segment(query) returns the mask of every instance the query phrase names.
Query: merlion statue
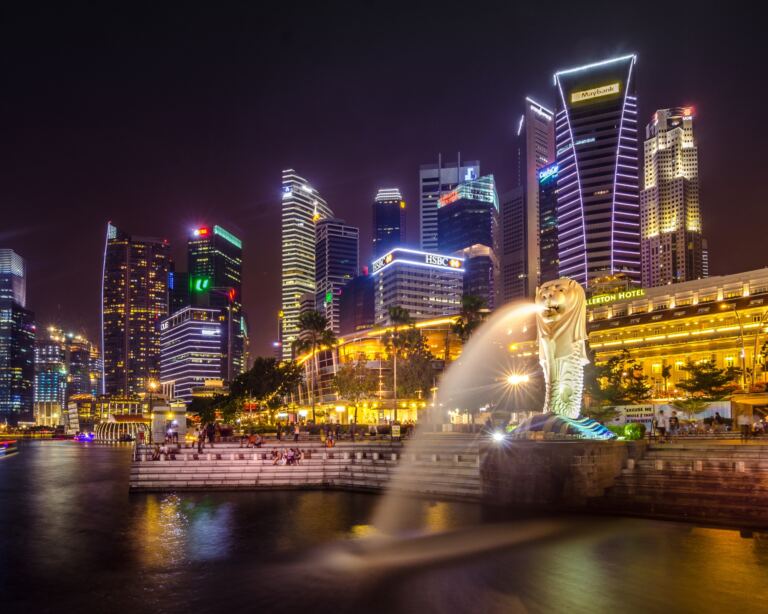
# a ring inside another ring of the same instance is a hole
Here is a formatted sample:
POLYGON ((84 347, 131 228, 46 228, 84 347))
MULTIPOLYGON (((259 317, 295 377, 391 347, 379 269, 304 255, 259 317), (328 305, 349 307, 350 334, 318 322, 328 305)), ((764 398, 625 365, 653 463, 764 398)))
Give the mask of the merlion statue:
POLYGON ((536 302, 542 309, 536 315, 538 335, 539 359, 543 370, 545 385, 545 397, 544 412, 574 419, 579 417, 582 403, 584 366, 589 362, 585 350, 586 332, 586 302, 584 290, 576 281, 564 278, 547 282, 537 289, 536 302))

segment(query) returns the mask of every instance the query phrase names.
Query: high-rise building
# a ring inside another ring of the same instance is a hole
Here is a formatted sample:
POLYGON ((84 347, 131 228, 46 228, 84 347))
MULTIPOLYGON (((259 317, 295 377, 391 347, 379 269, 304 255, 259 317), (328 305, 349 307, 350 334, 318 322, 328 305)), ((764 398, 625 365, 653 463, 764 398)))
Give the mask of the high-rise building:
POLYGON ((172 260, 170 264, 171 268, 168 275, 169 315, 186 307, 191 305, 190 282, 188 272, 180 271, 175 271, 175 264, 172 260))
POLYGON ((628 55, 570 69, 559 71, 554 76, 558 97, 556 112, 556 161, 558 165, 558 242, 560 274, 574 279, 588 287, 595 278, 620 275, 636 285, 640 283, 640 259, 637 100, 635 93, 635 72, 636 56, 628 55))
POLYGON ((379 189, 373 203, 373 225, 372 234, 373 246, 372 255, 375 259, 398 246, 404 246, 406 242, 406 203, 397 187, 379 189))
POLYGON ((538 174, 541 168, 555 161, 554 130, 554 112, 527 96, 525 103, 525 109, 520 118, 517 129, 517 177, 516 188, 501 199, 500 208, 501 234, 499 243, 500 293, 500 302, 533 297, 539 280, 540 263, 539 244, 539 187, 538 174))
POLYGON ((46 335, 41 335, 36 339, 35 348, 35 363, 34 396, 35 403, 47 402, 56 403, 63 409, 66 405, 66 397, 68 382, 68 373, 66 361, 66 352, 65 339, 60 330, 54 327, 49 327, 46 335))
POLYGON ((190 294, 190 301, 193 306, 219 309, 224 323, 220 339, 224 358, 220 377, 229 382, 246 369, 245 349, 246 345, 246 333, 243 316, 242 299, 242 242, 237 236, 220 226, 216 225, 211 228, 201 227, 194 230, 188 241, 188 279, 190 294))
POLYGON ((438 223, 437 218, 438 200, 443 194, 452 190, 461 182, 477 179, 480 175, 480 163, 476 161, 461 162, 461 154, 457 154, 457 162, 443 164, 442 155, 439 155, 437 164, 430 164, 422 165, 419 172, 420 194, 420 244, 422 250, 433 252, 438 249, 438 223))
POLYGON ((642 266, 642 286, 647 287, 658 286, 703 278, 706 274, 699 197, 698 166, 698 149, 693 127, 694 119, 693 108, 677 108, 657 110, 647 127, 644 148, 644 188, 641 193, 640 206, 642 266))
POLYGON ((367 267, 363 274, 357 276, 342 288, 339 304, 340 321, 339 328, 339 333, 345 335, 373 327, 375 322, 375 305, 374 278, 368 274, 367 267))
POLYGON ((282 172, 282 244, 281 253, 282 277, 281 290, 282 332, 280 340, 283 359, 291 359, 293 344, 299 334, 299 317, 301 296, 306 293, 315 294, 315 223, 321 219, 333 217, 331 209, 315 188, 311 186, 307 180, 297 175, 293 169, 287 169, 282 172))
POLYGON ((164 390, 172 390, 171 397, 189 402, 194 388, 204 386, 207 380, 221 380, 222 366, 224 360, 221 341, 227 321, 222 321, 220 309, 186 307, 163 320, 161 324, 161 349, 160 382, 164 390))
POLYGON ((557 162, 541 168, 538 172, 539 194, 539 284, 559 278, 558 235, 557 200, 558 191, 557 187, 558 167, 557 162))
POLYGON ((20 421, 31 421, 33 417, 33 401, 35 334, 34 314, 26 308, 26 264, 23 258, 11 249, 0 249, 0 422, 14 424, 20 421))
POLYGON ((335 218, 320 219, 316 224, 315 276, 316 283, 315 300, 316 309, 325 315, 330 330, 337 334, 340 332, 340 304, 342 289, 357 275, 359 255, 359 229, 335 218))
POLYGON ((130 236, 109 223, 107 227, 102 286, 102 328, 103 392, 108 394, 131 395, 146 391, 150 381, 159 378, 160 343, 159 321, 168 315, 168 293, 167 289, 170 247, 167 240, 130 236))
POLYGON ((465 274, 463 293, 482 296, 488 308, 493 309, 496 302, 496 282, 497 265, 495 251, 499 203, 493 174, 476 179, 460 183, 455 189, 444 194, 438 201, 438 252, 442 254, 451 254, 460 256, 464 261, 465 274))
POLYGON ((529 214, 527 207, 526 192, 524 187, 520 186, 500 196, 499 229, 498 236, 499 284, 498 299, 500 304, 526 297, 529 289, 529 282, 531 277, 530 260, 528 250, 529 242, 527 233, 529 214))
POLYGON ((412 318, 419 320, 445 315, 456 315, 460 310, 463 290, 464 260, 456 256, 431 253, 403 248, 397 248, 372 263, 371 274, 374 278, 375 294, 375 320, 378 325, 389 323, 389 315, 388 311, 390 307, 401 307, 407 310, 412 318))

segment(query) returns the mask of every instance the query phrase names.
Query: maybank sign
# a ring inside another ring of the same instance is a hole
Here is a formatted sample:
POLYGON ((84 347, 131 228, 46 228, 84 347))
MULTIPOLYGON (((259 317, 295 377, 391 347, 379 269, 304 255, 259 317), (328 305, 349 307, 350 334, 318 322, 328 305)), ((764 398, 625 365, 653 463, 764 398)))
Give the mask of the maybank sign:
POLYGON ((644 297, 646 293, 643 288, 629 290, 592 296, 592 297, 587 300, 587 306, 593 306, 602 305, 624 300, 644 297))
POLYGON ((450 256, 400 248, 393 251, 374 261, 371 266, 371 271, 374 275, 389 265, 397 262, 442 269, 459 270, 463 270, 463 259, 450 256))
POLYGON ((572 103, 587 101, 611 95, 620 93, 620 82, 616 82, 614 83, 598 87, 587 90, 583 90, 572 92, 570 96, 572 103))

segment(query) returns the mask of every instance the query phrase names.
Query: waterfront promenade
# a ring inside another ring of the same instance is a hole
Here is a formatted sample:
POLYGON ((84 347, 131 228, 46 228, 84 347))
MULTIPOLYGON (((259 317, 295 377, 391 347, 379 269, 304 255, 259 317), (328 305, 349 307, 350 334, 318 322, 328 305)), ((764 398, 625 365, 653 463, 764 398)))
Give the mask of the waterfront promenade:
MULTIPOLYGON (((551 442, 506 442, 498 445, 476 435, 444 434, 423 434, 412 444, 387 441, 342 441, 328 449, 318 441, 301 441, 298 445, 304 452, 304 459, 297 465, 276 464, 271 453, 297 446, 291 441, 269 441, 259 448, 246 448, 237 443, 219 443, 200 454, 193 448, 184 448, 162 460, 152 460, 152 448, 138 447, 131 465, 130 490, 151 492, 282 489, 328 489, 379 492, 389 488, 403 493, 440 499, 474 501, 497 504, 482 472, 495 445, 522 446, 516 460, 523 466, 532 447, 558 445, 551 442)), ((691 438, 674 443, 653 443, 635 450, 612 475, 602 470, 599 484, 584 501, 562 501, 556 508, 691 521, 730 526, 768 528, 768 442, 752 441, 745 444, 729 438, 696 440, 691 438)), ((598 481, 594 454, 581 452, 570 463, 576 468, 583 466, 585 479, 598 481)), ((520 502, 520 508, 529 507, 530 501, 520 502)), ((534 475, 523 467, 522 475, 534 475)))

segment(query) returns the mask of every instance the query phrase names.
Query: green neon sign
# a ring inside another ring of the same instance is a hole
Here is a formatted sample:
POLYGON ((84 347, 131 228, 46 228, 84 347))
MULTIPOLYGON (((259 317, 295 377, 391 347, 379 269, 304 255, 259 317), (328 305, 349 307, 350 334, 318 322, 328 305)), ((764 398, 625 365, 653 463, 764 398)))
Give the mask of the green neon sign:
POLYGON ((214 229, 214 234, 218 235, 222 237, 231 243, 238 248, 242 248, 242 244, 241 240, 231 233, 223 228, 215 224, 214 229))
POLYGON ((211 279, 208 277, 204 277, 194 276, 190 278, 190 291, 199 293, 204 292, 210 289, 211 283, 211 279))
POLYGON ((326 304, 330 304, 332 302, 333 298, 332 292, 331 291, 327 291, 325 297, 325 302, 326 304))

